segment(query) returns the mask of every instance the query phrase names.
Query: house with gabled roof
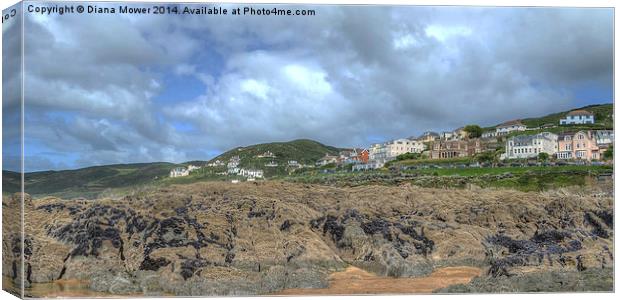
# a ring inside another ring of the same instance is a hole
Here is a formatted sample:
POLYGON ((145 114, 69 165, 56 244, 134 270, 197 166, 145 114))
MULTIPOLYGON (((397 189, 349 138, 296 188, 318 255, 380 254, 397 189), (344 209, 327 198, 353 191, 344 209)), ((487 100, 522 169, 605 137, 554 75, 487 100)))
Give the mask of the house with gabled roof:
POLYGON ((596 138, 594 132, 589 130, 587 131, 565 132, 558 135, 558 148, 557 159, 571 159, 584 160, 601 159, 601 152, 599 147, 596 142, 596 138))
POLYGON ((594 114, 586 110, 575 110, 570 112, 562 119, 560 119, 560 125, 586 124, 594 124, 595 122, 594 114))

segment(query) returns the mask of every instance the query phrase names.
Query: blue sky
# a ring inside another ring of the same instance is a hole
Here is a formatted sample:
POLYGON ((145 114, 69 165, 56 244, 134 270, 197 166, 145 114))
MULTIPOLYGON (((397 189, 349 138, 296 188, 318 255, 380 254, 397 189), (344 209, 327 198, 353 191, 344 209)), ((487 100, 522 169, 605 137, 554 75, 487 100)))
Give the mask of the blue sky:
MULTIPOLYGON (((613 9, 344 6, 308 6, 318 13, 312 17, 282 17, 182 16, 171 18, 153 16, 93 15, 84 18, 79 15, 47 16, 27 15, 25 43, 26 75, 26 131, 25 150, 27 171, 80 168, 95 165, 137 162, 207 160, 233 147, 265 142, 310 138, 332 146, 361 147, 386 139, 414 136, 428 130, 450 130, 466 124, 494 125, 509 119, 537 116, 591 104, 613 102, 613 9)), ((14 136, 8 133, 15 129, 7 120, 4 125, 4 169, 16 170, 14 136)), ((2 80, 6 87, 15 81, 15 65, 6 64, 2 80)), ((11 113, 18 97, 3 90, 5 113, 11 113)), ((9 22, 3 25, 4 36, 18 28, 9 22)), ((5 45, 4 53, 16 51, 5 45)))

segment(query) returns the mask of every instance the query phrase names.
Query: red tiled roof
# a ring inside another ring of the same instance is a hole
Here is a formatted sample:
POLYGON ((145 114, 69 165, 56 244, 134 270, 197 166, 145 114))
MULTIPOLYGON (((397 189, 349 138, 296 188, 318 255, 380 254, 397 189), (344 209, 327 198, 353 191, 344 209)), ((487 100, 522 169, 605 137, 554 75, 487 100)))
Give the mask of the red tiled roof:
POLYGON ((585 110, 575 110, 570 112, 566 115, 571 116, 578 116, 583 115, 590 116, 594 114, 590 112, 585 110))

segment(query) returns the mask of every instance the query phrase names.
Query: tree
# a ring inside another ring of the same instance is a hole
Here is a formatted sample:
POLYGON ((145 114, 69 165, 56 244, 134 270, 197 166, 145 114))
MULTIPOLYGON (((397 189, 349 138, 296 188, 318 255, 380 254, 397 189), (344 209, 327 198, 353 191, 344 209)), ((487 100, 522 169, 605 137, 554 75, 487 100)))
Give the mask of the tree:
POLYGON ((413 160, 418 159, 422 156, 421 155, 420 153, 413 153, 409 152, 397 156, 396 159, 397 161, 408 160, 413 160))
POLYGON ((477 138, 481 136, 483 131, 481 127, 478 125, 468 125, 464 127, 463 130, 468 133, 468 137, 471 138, 477 138))
POLYGON ((488 151, 489 152, 484 152, 477 155, 476 157, 476 161, 477 161, 480 163, 493 163, 495 160, 495 156, 496 156, 494 152, 488 151))
POLYGON ((603 153, 603 158, 606 160, 612 160, 613 158, 613 145, 610 145, 608 149, 603 153))
POLYGON ((539 161, 543 161, 543 162, 548 160, 549 158, 549 154, 544 152, 540 152, 538 155, 538 159, 539 161))

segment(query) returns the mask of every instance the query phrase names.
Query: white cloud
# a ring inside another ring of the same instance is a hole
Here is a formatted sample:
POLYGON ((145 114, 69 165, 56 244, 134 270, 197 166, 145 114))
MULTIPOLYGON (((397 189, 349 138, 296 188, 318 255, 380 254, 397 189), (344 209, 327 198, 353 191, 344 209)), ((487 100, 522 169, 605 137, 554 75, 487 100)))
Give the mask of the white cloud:
POLYGON ((434 25, 430 25, 425 28, 425 33, 429 36, 435 38, 440 41, 444 42, 449 39, 455 37, 465 37, 469 36, 473 33, 472 29, 464 26, 448 26, 434 25))

